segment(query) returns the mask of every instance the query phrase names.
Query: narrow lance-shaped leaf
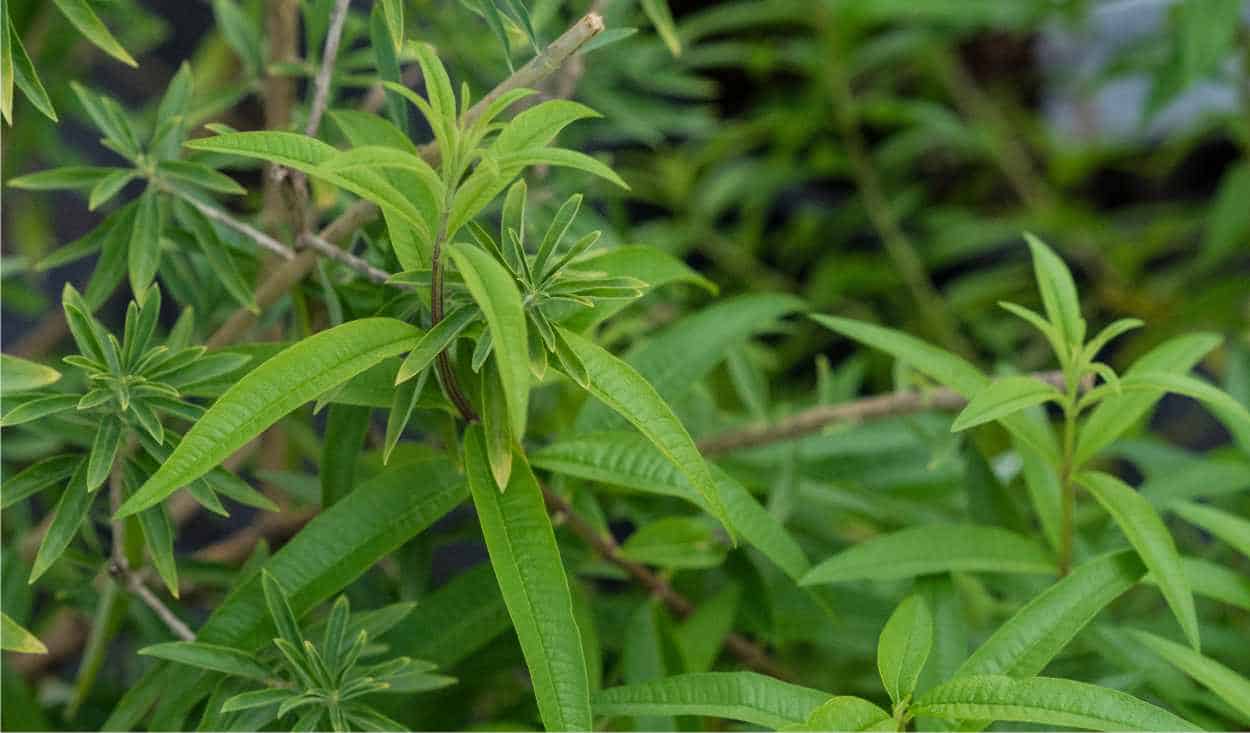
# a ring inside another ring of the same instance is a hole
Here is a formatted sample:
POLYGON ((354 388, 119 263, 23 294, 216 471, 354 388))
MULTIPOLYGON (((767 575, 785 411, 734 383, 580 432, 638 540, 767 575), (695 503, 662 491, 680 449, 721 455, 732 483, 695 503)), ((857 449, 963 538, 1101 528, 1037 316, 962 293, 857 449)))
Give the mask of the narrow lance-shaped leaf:
POLYGON ((1200 647, 1199 627, 1191 591, 1174 542, 1164 523, 1148 500, 1116 477, 1101 472, 1084 472, 1077 476, 1078 483, 1090 491, 1115 521, 1154 576, 1166 601, 1177 619, 1190 645, 1197 651, 1200 647))
POLYGON ((86 483, 87 461, 83 460, 70 478, 53 512, 53 519, 40 545, 33 564, 29 582, 33 583, 62 555, 73 539, 86 517, 91 504, 92 494, 88 491, 86 483))
POLYGON ((1144 574, 1145 568, 1132 551, 1125 550, 1089 560, 1073 569, 1071 573, 1032 599, 1005 622, 959 667, 956 676, 999 674, 1015 677, 1029 677, 1040 673, 1087 624, 1105 607, 1136 584, 1144 574))
POLYGON ((1119 691, 1073 680, 1039 677, 1019 679, 998 675, 958 677, 922 695, 911 708, 914 713, 959 720, 1000 720, 1107 731, 1129 730, 1165 731, 1200 730, 1196 726, 1163 709, 1119 691))
POLYGON ((249 372, 222 395, 189 430, 167 461, 119 510, 118 517, 127 516, 159 502, 180 487, 205 474, 236 450, 292 410, 387 358, 410 350, 421 335, 420 330, 401 321, 387 318, 367 318, 350 322, 312 336, 286 349, 249 372))
POLYGON ((261 681, 265 680, 274 675, 267 668, 257 663, 252 654, 234 648, 197 642, 171 642, 149 646, 140 650, 139 654, 158 658, 200 668, 261 681))
POLYGON ((786 727, 790 731, 896 731, 896 722, 889 714, 878 706, 862 698, 850 696, 835 696, 815 710, 803 724, 786 727))
POLYGON ((957 432, 995 420, 1033 406, 1062 399, 1063 395, 1052 385, 1032 377, 1014 376, 995 380, 982 390, 977 391, 968 404, 955 419, 951 427, 951 432, 957 432))
POLYGON ((1136 372, 1120 380, 1122 389, 1156 389, 1183 395, 1200 401, 1214 411, 1223 420, 1230 422, 1230 427, 1242 431, 1250 430, 1250 412, 1243 406, 1226 393, 1207 383, 1186 375, 1164 372, 1150 372, 1140 373, 1136 372))
POLYGON ((128 249, 130 280, 133 292, 138 293, 145 292, 154 279, 161 260, 160 247, 160 215, 156 188, 149 187, 141 197, 131 233, 128 249))
POLYGON ((674 465, 706 502, 708 510, 726 527, 732 539, 735 534, 716 484, 707 465, 684 426, 651 385, 630 366, 581 335, 558 327, 558 331, 585 367, 590 384, 589 392, 628 421, 654 445, 666 459, 674 465))
POLYGON ((470 293, 480 308, 490 329, 496 362, 505 397, 513 439, 519 441, 523 439, 527 423, 530 380, 526 320, 520 294, 511 276, 502 265, 480 249, 467 245, 452 245, 448 250, 470 293))
POLYGON ((6 354, 0 354, 0 396, 6 396, 15 393, 37 389, 53 384, 60 380, 61 376, 60 372, 49 367, 17 357, 6 354))
POLYGON ((96 46, 110 55, 129 66, 138 67, 137 61, 125 50, 95 13, 86 0, 53 0, 58 8, 74 27, 96 46))
POLYGON ((7 43, 11 49, 11 68, 4 69, 5 77, 0 83, 5 84, 3 110, 5 119, 11 123, 11 109, 12 91, 8 84, 15 83, 34 107, 54 122, 59 120, 49 97, 22 43, 21 38, 15 27, 9 14, 5 13, 0 20, 6 27, 0 28, 0 32, 7 36, 7 43))
POLYGON ((0 491, 0 509, 5 509, 30 496, 69 478, 77 468, 82 459, 79 455, 68 454, 49 457, 35 463, 13 476, 5 480, 0 491))
POLYGON ((1059 329, 1066 346, 1066 353, 1060 355, 1061 360, 1066 364, 1084 342, 1085 323, 1080 314, 1080 302, 1071 274, 1061 259, 1045 244, 1031 234, 1026 233, 1025 237, 1032 254, 1035 275, 1048 319, 1059 329))
POLYGON ((933 619, 923 596, 913 594, 900 603, 888 620, 879 638, 877 654, 877 663, 882 682, 891 699, 896 705, 909 698, 914 691, 932 646, 933 638, 933 619))
POLYGON ((1129 634, 1141 644, 1157 654, 1215 693, 1220 699, 1238 712, 1243 723, 1250 724, 1250 680, 1224 665, 1198 653, 1185 646, 1144 631, 1128 630, 1129 634))
POLYGON ((32 633, 18 624, 6 614, 0 612, 0 649, 25 654, 46 654, 48 650, 44 644, 32 633))
POLYGON ((1203 529, 1227 543, 1243 555, 1250 559, 1250 520, 1229 513, 1206 505, 1188 502, 1182 502, 1170 508, 1187 521, 1203 529))
POLYGON ((464 329, 475 320, 478 314, 473 307, 460 307, 448 314, 423 335, 401 365, 395 377, 395 384, 402 384, 423 371, 434 361, 438 354, 447 349, 464 329))
POLYGON ((464 457, 468 481, 495 573, 524 654, 545 728, 549 730, 589 730, 592 723, 586 665, 567 580, 540 488, 522 455, 514 456, 514 467, 507 490, 500 493, 491 474, 482 427, 474 425, 465 434, 464 457))
POLYGON ((830 698, 827 693, 793 684, 752 672, 740 671, 685 674, 648 682, 606 689, 595 694, 591 700, 597 715, 703 715, 741 721, 773 729, 804 723, 815 710, 830 698))
POLYGON ((951 571, 1038 574, 1051 574, 1055 572, 1054 562, 1040 544, 1010 531, 981 524, 916 526, 874 538, 853 546, 815 566, 800 581, 803 586, 866 579, 880 580, 951 571))

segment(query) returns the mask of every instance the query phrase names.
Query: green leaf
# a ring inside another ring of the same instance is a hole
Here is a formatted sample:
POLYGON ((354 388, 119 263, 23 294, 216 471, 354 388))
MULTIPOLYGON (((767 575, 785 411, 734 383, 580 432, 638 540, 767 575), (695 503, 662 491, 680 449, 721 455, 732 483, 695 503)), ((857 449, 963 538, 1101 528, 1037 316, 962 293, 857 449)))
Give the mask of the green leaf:
MULTIPOLYGON (((338 592, 370 568, 464 501, 466 493, 462 478, 444 461, 392 464, 314 518, 263 566, 287 591, 293 611, 298 617, 338 592)), ((196 633, 199 642, 253 651, 270 642, 274 633, 258 573, 237 586, 196 633)), ((163 673, 149 676, 129 689, 104 727, 114 730, 135 728, 155 693, 180 695, 174 704, 188 711, 211 690, 203 675, 170 676, 168 667, 157 667, 163 673)))
POLYGON ((387 358, 410 350, 422 334, 419 329, 397 320, 386 318, 366 318, 353 321, 314 335, 291 346, 249 372, 225 392, 190 429, 166 462, 119 510, 118 517, 128 516, 161 501, 180 487, 205 474, 236 450, 292 410, 387 358))
POLYGON ((388 32, 393 46, 397 52, 402 50, 405 30, 404 9, 404 0, 382 0, 381 4, 388 32))
POLYGON ((880 635, 877 650, 877 660, 878 670, 884 686, 892 701, 897 705, 908 699, 913 694, 932 647, 933 639, 933 619, 923 596, 913 594, 903 600, 888 619, 880 635))
POLYGON ((19 624, 10 618, 8 613, 0 613, 0 648, 8 652, 15 652, 21 654, 47 654, 47 648, 43 643, 19 624))
POLYGON ((18 624, 5 613, 0 612, 0 649, 25 654, 46 654, 48 650, 44 644, 29 631, 18 624))
POLYGON ((110 416, 102 420, 99 424, 99 429, 95 436, 87 467, 86 484, 89 491, 93 491, 104 483, 113 467, 114 461, 120 448, 124 435, 123 426, 119 420, 110 416))
POLYGON ((141 512, 137 515, 140 526, 154 566, 172 597, 179 598, 179 589, 177 568, 174 552, 174 531, 164 505, 157 505, 141 512))
POLYGON ((1124 550, 1090 560, 1074 568, 1071 573, 1029 601, 982 643, 954 674, 958 677, 998 674, 1021 678, 1039 674, 1100 611, 1142 579, 1145 569, 1133 551, 1124 550))
POLYGON ((263 41, 259 31, 251 18, 240 8, 235 0, 213 0, 212 4, 217 27, 225 41, 238 56, 248 75, 253 77, 259 74, 264 67, 264 60, 262 55, 263 41))
POLYGON ((887 580, 941 572, 980 572, 1034 574, 1052 574, 1056 571, 1053 561, 1041 545, 1016 533, 1001 528, 978 525, 935 524, 911 527, 886 535, 879 536, 853 546, 813 567, 800 581, 801 585, 836 583, 854 580, 887 580))
POLYGON ((1146 372, 1127 375, 1120 380, 1121 388, 1128 390, 1160 390, 1183 395, 1202 402, 1214 412, 1234 430, 1250 430, 1250 412, 1243 406, 1223 391, 1205 382, 1183 374, 1160 372, 1146 372))
POLYGON ((514 456, 515 465, 507 490, 500 493, 491 474, 482 427, 474 425, 465 434, 464 459, 468 481, 497 580, 524 653, 544 726, 549 730, 590 730, 592 723, 585 659, 575 618, 568 583, 540 488, 521 454, 514 456))
POLYGON ((438 354, 447 349, 455 340, 460 333, 478 317, 478 311, 471 307, 460 307, 448 314, 424 334, 402 363, 394 379, 397 385, 405 382, 423 371, 432 364, 438 354))
POLYGON ((232 178, 204 164, 182 160, 170 159, 158 161, 157 166, 157 173, 161 176, 176 182, 183 183, 216 192, 234 195, 242 195, 248 192, 232 178))
POLYGON ((498 155, 495 159, 498 165, 505 168, 544 165, 570 168, 586 172, 606 180, 625 190, 631 189, 627 183, 609 167, 595 158, 578 151, 551 147, 536 147, 498 155))
POLYGON ((270 670, 254 661, 254 655, 231 647, 195 642, 182 641, 152 645, 139 650, 140 655, 153 657, 191 666, 260 681, 264 681, 275 675, 270 670))
POLYGON ((93 498, 86 485, 87 461, 83 460, 70 478, 53 512, 53 519, 44 536, 33 563, 29 583, 33 583, 63 554, 87 516, 93 498))
POLYGON ((1075 478, 1079 484, 1089 490, 1114 520, 1158 582, 1162 593, 1194 650, 1200 649, 1199 627, 1191 591, 1174 542, 1164 523, 1148 500, 1116 477, 1101 472, 1083 472, 1075 478))
MULTIPOLYGON (((843 318, 814 314, 811 319, 836 332, 889 354, 930 378, 971 400, 991 381, 974 366, 962 358, 899 331, 843 318)), ((1053 463, 1059 462, 1058 449, 1052 434, 1044 424, 1030 419, 1025 414, 1007 415, 1000 420, 1001 424, 1020 440, 1027 443, 1053 463)))
MULTIPOLYGON (((6 26, 0 32, 6 35, 11 51, 12 68, 4 68, 6 78, 2 83, 15 82, 17 86, 36 109, 54 122, 59 120, 49 97, 23 45, 19 34, 13 24, 11 17, 6 12, 1 20, 6 26), (7 76, 11 70, 12 76, 7 76)), ((11 88, 6 88, 4 92, 4 118, 11 123, 11 88)))
POLYGON ((95 13, 86 0, 53 0, 61 12, 79 32, 99 48, 128 66, 137 67, 137 63, 129 53, 125 50, 95 13))
POLYGON ((1157 654, 1215 693, 1221 700, 1239 713, 1243 722, 1250 722, 1250 681, 1235 671, 1185 646, 1141 630, 1129 629, 1128 633, 1141 644, 1157 654))
POLYGON ((1122 692, 1072 680, 1041 677, 1018 679, 997 675, 958 677, 922 695, 910 708, 914 713, 959 720, 1001 720, 1104 731, 1132 730, 1147 731, 1200 730, 1189 722, 1167 711, 1122 692))
MULTIPOLYGON (((1107 395, 1086 419, 1080 431, 1074 456, 1074 465, 1081 466, 1115 440, 1147 413, 1162 396, 1162 392, 1124 391, 1118 395, 1107 395)), ((1180 374, 1188 371, 1221 342, 1221 337, 1215 334, 1198 333, 1181 336, 1165 342, 1138 359, 1121 377, 1121 382, 1142 374, 1180 374)))
POLYGON ((238 694, 228 699, 222 705, 221 712, 231 712, 259 707, 264 707, 281 703, 298 694, 295 690, 287 688, 266 688, 238 694))
POLYGON ((1216 263, 1222 258, 1236 251, 1237 247, 1245 242, 1250 233, 1250 209, 1243 204, 1250 199, 1250 164, 1243 163, 1229 167, 1221 179, 1218 190, 1208 210, 1200 260, 1205 263, 1216 263))
POLYGON ((11 179, 7 184, 12 187, 27 190, 43 191, 56 190, 83 190, 90 189, 114 174, 131 172, 130 169, 110 167, 90 166, 64 166, 40 171, 11 179))
POLYGON ((371 408, 339 404, 334 404, 328 411, 322 449, 322 458, 319 468, 322 492, 321 504, 323 508, 330 506, 353 489, 355 481, 356 468, 369 426, 372 412, 371 408))
POLYGON ((560 327, 559 332, 585 366, 590 383, 589 393, 622 416, 650 441, 703 498, 708 511, 725 526, 732 539, 735 532, 711 472, 687 431, 668 405, 645 378, 626 363, 587 339, 560 327))
MULTIPOLYGON (((544 469, 590 481, 601 482, 646 493, 680 497, 711 513, 709 505, 701 493, 695 490, 677 465, 670 461, 643 436, 633 432, 610 432, 584 435, 559 441, 544 447, 531 456, 532 463, 544 469)), ((801 577, 811 567, 802 549, 780 521, 766 510, 746 488, 714 465, 709 465, 731 523, 737 533, 793 579, 801 577)))
POLYGON ((160 243, 160 216, 157 190, 150 188, 141 196, 128 246, 130 281, 133 293, 143 293, 153 281, 161 260, 160 243))
POLYGON ((628 537, 621 547, 621 554, 626 558, 639 563, 667 568, 710 568, 721 564, 725 557, 725 548, 718 543, 712 528, 702 519, 694 517, 668 517, 644 525, 628 537))
POLYGON ((79 455, 68 454, 48 457, 33 464, 5 480, 0 491, 0 509, 6 509, 20 501, 53 485, 67 479, 74 473, 82 459, 79 455))
POLYGON ((60 372, 49 367, 24 359, 6 354, 0 354, 0 396, 5 396, 20 392, 34 390, 56 383, 62 376, 60 372))
MULTIPOLYGON (((768 294, 752 294, 726 299, 678 321, 627 354, 625 359, 655 390, 669 404, 676 402, 726 358, 727 353, 734 347, 743 343, 753 334, 774 327, 780 318, 805 308, 804 302, 790 295, 768 294)), ((615 429, 623 425, 603 405, 587 404, 578 416, 576 423, 578 430, 588 432, 615 429)))
POLYGON ((741 584, 730 582, 712 597, 700 603, 672 632, 672 636, 682 659, 684 672, 709 672, 720 655, 727 636, 733 631, 742 596, 741 584))
POLYGON ((835 696, 813 711, 807 720, 802 724, 786 727, 787 731, 889 731, 896 730, 896 723, 889 713, 869 701, 853 696, 835 696))
POLYGON ((742 671, 685 674, 647 682, 606 689, 593 695, 592 704, 597 715, 690 715, 709 716, 742 721, 767 728, 778 729, 791 725, 804 723, 812 713, 830 698, 827 693, 785 682, 756 673, 742 671))
POLYGON ((1210 506, 1188 502, 1183 502, 1171 506, 1170 509, 1187 521, 1195 525, 1225 542, 1246 557, 1250 557, 1250 522, 1246 519, 1210 506))
POLYGON ((54 396, 41 397, 24 402, 9 410, 0 417, 0 427, 10 427, 41 419, 48 416, 73 409, 77 406, 80 399, 78 395, 52 395, 54 396))
POLYGON ((471 295, 480 308, 490 329, 496 361, 508 409, 513 439, 519 441, 524 438, 528 414, 530 376, 525 314, 520 294, 511 276, 503 266, 485 252, 470 245, 452 244, 448 250, 471 295))
POLYGON ((1035 276, 1048 319, 1058 330, 1066 346, 1066 352, 1058 355, 1063 364, 1068 364, 1084 342, 1086 326, 1080 314, 1080 300, 1070 272, 1061 259, 1043 242, 1027 232, 1025 238, 1031 251, 1035 276))
POLYGON ((481 418, 487 454, 492 473, 497 487, 502 491, 508 486, 512 468, 514 439, 509 424, 505 392, 496 366, 493 362, 483 366, 481 373, 481 418))
POLYGON ((489 150, 496 156, 539 148, 547 145, 568 125, 578 120, 599 117, 598 113, 586 106, 573 101, 556 99, 543 102, 521 112, 507 122, 489 150))
POLYGON ((416 609, 382 640, 390 646, 393 653, 429 660, 445 669, 468 657, 511 628, 510 619, 491 566, 487 563, 482 563, 455 577, 445 585, 422 597, 416 609), (439 629, 437 634, 426 633, 430 629, 439 629))
POLYGON ((91 188, 88 199, 88 209, 94 211, 119 193, 124 187, 138 176, 137 172, 130 170, 119 170, 108 175, 91 188))
POLYGON ((252 287, 239 272, 225 244, 219 236, 215 226, 195 207, 179 202, 174 209, 180 223, 188 230, 195 244, 204 255, 218 280, 239 305, 256 314, 260 312, 252 287))
POLYGON ((644 11, 673 56, 680 56, 682 49, 682 45, 667 0, 642 0, 642 6, 644 11))
POLYGON ((1032 377, 1022 376, 1012 376, 996 379, 983 389, 978 391, 955 419, 951 427, 951 432, 959 432, 1052 400, 1057 402, 1063 400, 1063 394, 1052 385, 1032 377))

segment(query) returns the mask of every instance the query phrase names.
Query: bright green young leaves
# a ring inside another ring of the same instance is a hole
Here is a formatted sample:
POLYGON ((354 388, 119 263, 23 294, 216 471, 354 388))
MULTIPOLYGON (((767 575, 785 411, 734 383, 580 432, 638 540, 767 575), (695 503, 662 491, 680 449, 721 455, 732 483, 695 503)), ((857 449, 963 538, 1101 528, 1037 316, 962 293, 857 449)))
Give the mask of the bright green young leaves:
POLYGON ((382 361, 410 350, 421 336, 420 330, 397 320, 385 318, 367 318, 350 322, 317 334, 295 344, 254 369, 223 394, 195 424, 160 468, 119 510, 118 517, 124 517, 156 504, 182 486, 205 474, 244 444, 295 408, 382 361))
POLYGON ((586 663, 567 579, 539 485, 520 454, 516 455, 507 490, 500 492, 491 473, 482 427, 471 426, 464 437, 464 459, 468 481, 495 573, 529 668, 540 713, 547 730, 589 730, 592 724, 586 663))
POLYGON ((1220 699, 1238 712, 1243 722, 1250 725, 1250 680, 1222 664, 1205 656, 1190 648, 1144 631, 1129 630, 1133 639, 1181 670, 1216 694, 1220 699))
POLYGON ((877 655, 878 670, 883 684, 896 709, 906 704, 914 692, 932 647, 934 631, 932 616, 923 596, 913 594, 904 599, 889 618, 879 637, 877 655))
POLYGON ((1027 408, 1050 401, 1061 401, 1064 395, 1053 385, 1031 377, 1016 376, 997 379, 985 388, 976 392, 965 408, 955 419, 951 427, 952 432, 957 432, 1001 418, 1027 408))
POLYGON ((788 726, 783 730, 792 731, 897 731, 896 722, 888 713, 869 701, 853 696, 835 696, 813 711, 807 720, 801 724, 788 726))
POLYGON ((0 354, 0 396, 4 396, 34 390, 51 385, 60 380, 62 374, 55 369, 23 359, 5 354, 0 354))

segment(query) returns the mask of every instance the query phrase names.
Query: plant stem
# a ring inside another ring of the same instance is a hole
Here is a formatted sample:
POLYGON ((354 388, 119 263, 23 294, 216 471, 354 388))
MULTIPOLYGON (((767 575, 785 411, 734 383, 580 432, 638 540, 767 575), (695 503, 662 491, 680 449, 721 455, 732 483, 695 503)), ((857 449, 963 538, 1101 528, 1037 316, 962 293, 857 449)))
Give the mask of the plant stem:
POLYGON ((328 93, 350 0, 336 0, 326 37, 321 64, 314 85, 314 97, 305 129, 305 134, 315 137, 328 102, 328 93))
POLYGON ((1059 574, 1062 578, 1069 573, 1072 565, 1074 534, 1075 487, 1073 479, 1077 407, 1077 395, 1080 386, 1076 380, 1068 379, 1068 394, 1064 404, 1064 414, 1062 460, 1060 469, 1061 483, 1061 522, 1060 531, 1059 574))

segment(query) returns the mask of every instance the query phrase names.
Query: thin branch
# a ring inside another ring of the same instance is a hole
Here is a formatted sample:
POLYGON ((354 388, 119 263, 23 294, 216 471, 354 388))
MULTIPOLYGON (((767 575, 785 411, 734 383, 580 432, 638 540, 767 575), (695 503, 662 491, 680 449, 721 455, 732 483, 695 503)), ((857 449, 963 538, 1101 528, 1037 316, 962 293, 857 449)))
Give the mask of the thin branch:
POLYGON ((243 234, 268 251, 290 261, 296 257, 296 252, 283 243, 254 227, 231 216, 220 209, 205 203, 176 188, 162 185, 162 188, 177 196, 195 208, 206 217, 218 222, 243 234))
MULTIPOLYGON (((664 579, 645 566, 627 559, 621 554, 619 545, 612 536, 601 533, 577 513, 571 504, 561 496, 544 486, 543 493, 549 511, 555 518, 568 526, 573 532, 606 560, 619 567, 663 602, 679 619, 688 616, 696 610, 694 604, 664 579)), ((765 650, 749 639, 735 632, 731 632, 725 637, 724 646, 745 664, 755 670, 780 679, 787 679, 788 675, 773 662, 765 650)))
POLYGON ((325 42, 321 65, 315 81, 314 97, 305 129, 305 133, 309 136, 316 135, 328 102, 328 93, 350 0, 336 0, 333 10, 325 42))
POLYGON ((134 572, 119 564, 114 560, 109 563, 109 572, 123 588, 140 598, 161 620, 175 636, 184 641, 194 641, 195 633, 164 604, 159 597, 148 588, 141 573, 134 572))
MULTIPOLYGON (((931 410, 953 410, 961 408, 967 404, 966 398, 948 387, 924 391, 904 391, 870 397, 833 405, 819 405, 774 422, 759 422, 700 440, 697 445, 702 453, 709 456, 791 440, 815 433, 833 424, 852 423, 931 410)), ((1061 388, 1065 385, 1063 372, 1052 371, 1032 374, 1036 378, 1061 388)))
MULTIPOLYGON (((319 254, 337 261, 360 273, 373 282, 381 284, 388 284, 391 273, 371 265, 363 259, 313 234, 304 234, 299 240, 302 245, 314 250, 319 254)), ((391 284, 395 287, 403 287, 397 284, 391 284)))

